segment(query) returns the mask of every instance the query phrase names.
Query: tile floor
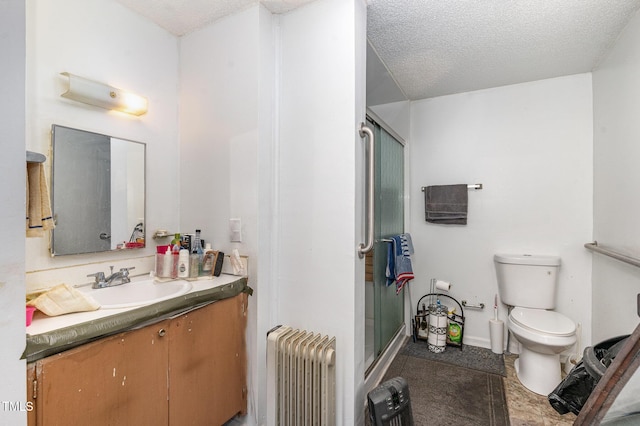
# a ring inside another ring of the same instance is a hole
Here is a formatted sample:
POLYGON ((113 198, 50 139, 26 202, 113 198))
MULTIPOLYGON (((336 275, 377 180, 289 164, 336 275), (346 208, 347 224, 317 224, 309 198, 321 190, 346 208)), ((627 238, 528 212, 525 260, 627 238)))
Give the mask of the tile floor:
POLYGON ((551 406, 548 402, 546 396, 537 395, 523 387, 516 376, 514 365, 517 355, 505 355, 505 364, 507 376, 504 380, 505 393, 509 414, 510 426, 557 426, 572 425, 576 418, 574 414, 570 413, 563 415, 558 414, 551 406))

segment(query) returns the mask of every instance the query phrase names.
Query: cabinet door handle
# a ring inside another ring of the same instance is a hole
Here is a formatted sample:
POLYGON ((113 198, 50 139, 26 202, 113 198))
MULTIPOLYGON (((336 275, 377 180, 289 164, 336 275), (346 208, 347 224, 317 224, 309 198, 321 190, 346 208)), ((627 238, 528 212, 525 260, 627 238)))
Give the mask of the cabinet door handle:
POLYGON ((166 330, 163 328, 162 328, 158 331, 158 335, 161 337, 164 337, 166 334, 166 330))

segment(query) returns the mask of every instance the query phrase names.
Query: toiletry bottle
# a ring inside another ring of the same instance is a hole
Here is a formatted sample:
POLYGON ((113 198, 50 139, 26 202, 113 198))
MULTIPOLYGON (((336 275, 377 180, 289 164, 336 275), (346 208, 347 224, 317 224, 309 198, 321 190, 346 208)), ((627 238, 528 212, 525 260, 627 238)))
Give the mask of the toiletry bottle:
POLYGON ((183 249, 179 251, 178 268, 178 278, 189 278, 189 253, 187 249, 183 249))
POLYGON ((179 254, 182 248, 181 243, 180 234, 175 234, 176 238, 172 242, 172 268, 171 277, 174 278, 178 277, 179 254), (176 240, 178 241, 174 244, 176 240))
POLYGON ((171 278, 173 269, 173 257, 172 253, 171 246, 167 246, 166 252, 163 256, 163 258, 162 277, 169 278, 171 278))
POLYGON ((200 264, 200 257, 195 250, 190 254, 189 259, 189 275, 188 273, 189 278, 196 278, 199 276, 200 264))
MULTIPOLYGON (((174 238, 171 242, 171 244, 172 248, 176 246, 180 247, 181 246, 181 242, 180 233, 176 233, 174 234, 174 238)), ((179 248, 177 250, 179 253, 179 248)), ((174 249, 175 251, 175 248, 174 249)))
POLYGON ((195 240, 194 244, 193 249, 198 255, 202 256, 204 253, 201 242, 201 231, 200 229, 196 229, 195 236, 195 240))
MULTIPOLYGON (((192 254, 198 254, 198 269, 195 276, 202 275, 202 262, 204 254, 204 251, 202 247, 201 238, 201 230, 196 228, 195 235, 195 239, 192 250, 192 254)), ((192 271, 189 275, 193 275, 192 271)))
POLYGON ((215 264, 215 251, 211 247, 211 243, 206 243, 205 248, 202 264, 202 275, 211 275, 215 264))

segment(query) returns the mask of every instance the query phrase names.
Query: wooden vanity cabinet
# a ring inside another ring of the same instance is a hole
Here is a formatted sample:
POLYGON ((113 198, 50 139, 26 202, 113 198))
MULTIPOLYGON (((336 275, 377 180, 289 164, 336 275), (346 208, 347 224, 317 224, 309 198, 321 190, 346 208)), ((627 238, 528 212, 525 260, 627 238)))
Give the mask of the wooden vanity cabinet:
POLYGON ((36 383, 35 363, 27 364, 27 387, 26 385, 27 395, 26 399, 27 407, 27 426, 36 426, 36 419, 35 404, 34 391, 35 393, 34 383, 36 383))
POLYGON ((187 313, 141 328, 101 339, 29 364, 27 369, 28 389, 35 389, 35 409, 28 413, 29 425, 47 426, 52 425, 220 425, 239 413, 246 414, 246 367, 245 334, 247 296, 243 293, 234 297, 218 301, 187 313))
POLYGON ((242 292, 239 296, 218 301, 212 305, 190 312, 172 320, 170 326, 169 369, 169 425, 221 425, 237 414, 246 414, 246 349, 245 338, 247 295, 242 292))
POLYGON ((102 425, 148 424, 158 425, 167 424, 168 412, 166 395, 168 383, 166 371, 168 363, 168 338, 160 335, 169 327, 169 321, 163 321, 154 325, 104 338, 43 359, 36 362, 37 395, 35 412, 38 426, 83 424, 102 425))

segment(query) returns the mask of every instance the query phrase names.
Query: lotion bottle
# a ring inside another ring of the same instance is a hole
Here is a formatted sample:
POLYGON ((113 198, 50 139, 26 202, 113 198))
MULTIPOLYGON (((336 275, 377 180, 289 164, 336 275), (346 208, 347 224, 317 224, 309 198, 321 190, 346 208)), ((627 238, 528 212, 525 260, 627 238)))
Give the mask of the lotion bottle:
POLYGON ((206 243, 203 257, 202 266, 202 275, 212 275, 215 262, 215 251, 211 247, 211 243, 206 243))
POLYGON ((163 258, 162 277, 171 278, 172 274, 173 266, 173 257, 171 247, 169 244, 163 258))
POLYGON ((178 278, 189 278, 189 251, 185 249, 181 249, 179 253, 178 266, 178 278))

